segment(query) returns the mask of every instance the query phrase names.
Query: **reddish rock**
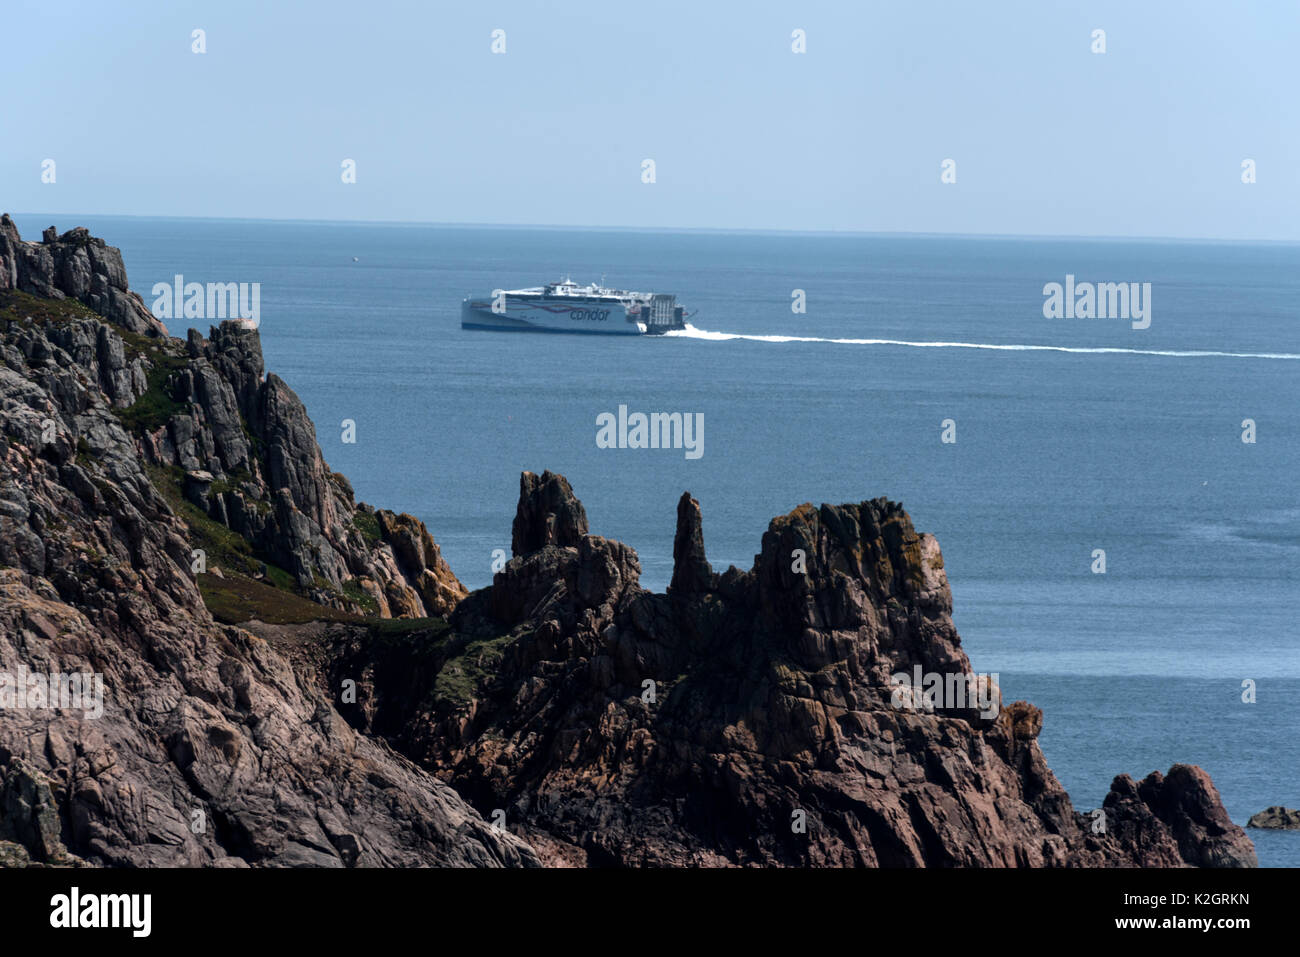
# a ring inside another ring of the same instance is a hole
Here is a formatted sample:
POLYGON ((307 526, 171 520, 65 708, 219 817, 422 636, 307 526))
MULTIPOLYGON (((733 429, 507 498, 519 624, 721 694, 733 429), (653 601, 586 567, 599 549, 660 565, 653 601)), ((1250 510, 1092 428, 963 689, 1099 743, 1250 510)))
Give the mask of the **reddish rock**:
MULTIPOLYGON (((969 680, 973 673, 950 618, 951 598, 938 544, 915 531, 902 507, 882 499, 840 506, 803 506, 771 522, 752 570, 714 576, 705 561, 698 504, 685 495, 679 504, 676 564, 669 596, 651 594, 638 585, 639 564, 631 548, 586 533, 582 507, 562 477, 524 475, 516 527, 516 556, 487 588, 459 604, 449 635, 409 635, 407 646, 387 642, 365 689, 368 712, 344 711, 447 780, 479 808, 502 808, 547 862, 560 866, 723 865, 863 866, 1252 866, 1254 848, 1227 816, 1204 772, 1181 764, 1136 786, 1121 776, 1105 806, 1106 824, 1076 812, 1038 748, 1043 712, 1024 701, 1004 707, 992 679, 976 685, 985 703, 942 700, 933 711, 897 708, 891 675, 922 672, 969 680), (415 688, 402 679, 417 662, 425 676, 415 688)), ((354 637, 332 667, 350 672, 366 669, 374 644, 354 637)))

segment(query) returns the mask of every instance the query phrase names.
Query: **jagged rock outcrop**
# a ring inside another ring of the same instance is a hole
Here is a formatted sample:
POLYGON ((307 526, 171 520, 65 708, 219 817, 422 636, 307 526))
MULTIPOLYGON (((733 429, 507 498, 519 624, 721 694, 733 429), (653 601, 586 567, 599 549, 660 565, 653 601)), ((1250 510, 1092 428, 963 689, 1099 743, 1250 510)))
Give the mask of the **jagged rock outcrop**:
POLYGON ((1267 829, 1300 829, 1300 810, 1289 809, 1283 806, 1273 806, 1252 816, 1247 823, 1247 827, 1267 829))
POLYGON ((677 513, 677 526, 674 541, 674 570, 669 589, 669 594, 678 596, 699 594, 713 590, 718 580, 706 558, 702 529, 702 519, 699 503, 685 492, 679 501, 677 513))
POLYGON ((673 585, 664 596, 640 588, 637 556, 627 546, 586 533, 585 513, 562 476, 524 474, 514 532, 515 555, 489 588, 460 602, 448 630, 377 644, 339 630, 335 676, 358 675, 363 693, 345 716, 436 771, 481 809, 504 809, 509 823, 553 865, 1071 866, 1250 866, 1256 862, 1251 844, 1227 816, 1206 774, 1182 764, 1137 784, 1120 775, 1099 814, 1077 814, 1038 748, 1043 712, 1022 701, 1003 706, 993 676, 974 676, 951 620, 951 597, 938 544, 915 532, 903 508, 883 499, 841 506, 802 506, 770 524, 752 570, 714 575, 705 559, 699 506, 688 494, 679 502, 673 585), (969 690, 960 700, 903 693, 893 676, 917 671, 969 690))
MULTIPOLYGON (((419 617, 421 612, 426 615, 445 616, 451 613, 455 607, 468 593, 442 557, 439 548, 422 522, 407 513, 395 514, 386 510, 380 510, 375 513, 382 539, 391 549, 403 581, 416 593, 420 601, 420 610, 410 612, 410 617, 419 617)), ((390 603, 395 604, 405 599, 405 591, 398 593, 390 593, 390 603)), ((391 576, 387 581, 394 583, 398 580, 391 576)))
MULTIPOLYGON (((33 251, 3 217, 0 228, 0 429, 0 862, 12 864, 279 866, 428 865, 515 866, 536 864, 533 850, 509 834, 498 834, 450 788, 381 742, 357 732, 337 712, 338 692, 248 631, 214 622, 193 573, 196 542, 206 533, 236 559, 256 548, 301 560, 296 572, 401 577, 405 572, 378 527, 344 529, 354 516, 351 487, 325 469, 301 404, 280 381, 263 377, 255 333, 230 325, 182 344, 133 319, 97 277, 121 292, 125 276, 106 246, 76 230, 33 251), (303 546, 319 545, 322 557, 298 555, 303 546)), ((397 524, 422 547, 420 572, 449 573, 408 521, 397 524)), ((419 590, 405 584, 411 614, 426 610, 419 590)))
POLYGON ((1178 866, 1182 863, 1198 867, 1236 867, 1257 865, 1253 846, 1240 828, 1231 821, 1208 774, 1196 766, 1175 763, 1166 776, 1154 771, 1136 785, 1128 775, 1118 775, 1103 803, 1109 832, 1122 846, 1137 849, 1136 859, 1144 866, 1178 866))
MULTIPOLYGON (((244 574, 260 582, 273 581, 279 569, 310 600, 356 613, 414 617, 447 614, 467 592, 443 560, 428 530, 411 515, 384 521, 374 510, 356 502, 349 482, 326 467, 311 420, 297 395, 277 375, 265 373, 258 331, 239 321, 221 322, 206 339, 192 328, 183 343, 168 337, 164 328, 128 290, 119 251, 77 228, 56 239, 51 228, 41 244, 23 242, 7 215, 0 224, 0 287, 56 300, 70 298, 90 308, 56 322, 12 323, 5 345, 11 367, 64 380, 58 387, 70 391, 69 376, 91 376, 136 440, 164 493, 189 502, 214 522, 236 533, 249 547, 206 555, 224 573, 244 574)), ((42 310, 38 303, 13 299, 7 312, 23 319, 42 310)), ((195 542, 209 554, 212 542, 195 542)))
POLYGON ((540 477, 528 472, 522 473, 519 502, 512 528, 512 551, 515 556, 527 554, 548 546, 576 546, 588 532, 588 523, 584 508, 573 494, 566 478, 547 471, 540 477))
POLYGON ((22 241, 15 225, 7 213, 0 216, 0 290, 15 289, 48 299, 74 298, 104 317, 133 333, 152 335, 166 335, 165 327, 154 318, 138 295, 128 290, 126 273, 119 249, 109 246, 82 227, 72 229, 59 236, 53 227, 45 229, 41 243, 22 241))
POLYGON ((424 525, 410 516, 388 519, 356 501, 348 480, 328 469, 321 454, 313 425, 297 395, 277 375, 264 373, 258 331, 235 322, 224 322, 205 340, 192 329, 186 343, 184 364, 160 387, 181 407, 163 423, 146 426, 141 442, 150 463, 185 472, 184 496, 213 519, 248 540, 254 552, 289 573, 305 593, 318 602, 355 611, 368 595, 378 615, 421 617, 449 612, 466 591, 448 567, 424 525))

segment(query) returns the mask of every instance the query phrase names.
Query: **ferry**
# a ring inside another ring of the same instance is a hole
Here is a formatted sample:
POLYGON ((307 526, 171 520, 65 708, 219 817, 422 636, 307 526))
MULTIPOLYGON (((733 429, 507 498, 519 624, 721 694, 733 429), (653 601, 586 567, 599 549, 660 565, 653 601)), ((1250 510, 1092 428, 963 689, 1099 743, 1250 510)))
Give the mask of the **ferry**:
POLYGON ((465 329, 619 335, 660 335, 669 331, 686 329, 686 312, 673 295, 612 289, 596 283, 581 285, 567 278, 544 286, 512 290, 495 290, 488 299, 467 298, 462 302, 461 326, 465 329))

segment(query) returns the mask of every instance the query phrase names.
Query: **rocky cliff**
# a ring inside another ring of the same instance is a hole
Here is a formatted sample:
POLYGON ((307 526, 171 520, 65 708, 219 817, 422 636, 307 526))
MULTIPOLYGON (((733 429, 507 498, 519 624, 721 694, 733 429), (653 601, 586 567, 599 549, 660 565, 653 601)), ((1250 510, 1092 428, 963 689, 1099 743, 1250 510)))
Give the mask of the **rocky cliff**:
POLYGON ((1099 814, 1076 813, 1036 743, 1043 713, 1024 701, 1002 706, 996 684, 973 674, 950 617, 951 595, 937 542, 915 532, 902 507, 882 499, 843 506, 803 506, 769 524, 752 570, 714 573, 705 555, 699 505, 684 494, 678 508, 674 575, 667 595, 641 589, 637 555, 623 544, 589 534, 584 510, 562 476, 524 474, 514 530, 514 556, 490 587, 461 602, 446 629, 378 644, 339 625, 334 631, 333 681, 357 678, 365 691, 344 716, 437 772, 480 809, 498 808, 551 865, 1010 866, 1254 866, 1253 846, 1228 817, 1209 778, 1198 768, 1182 764, 1135 784, 1126 774, 1116 778, 1099 814), (975 697, 909 702, 892 676, 918 671, 978 690, 975 697))
POLYGON ((498 834, 445 784, 341 719, 330 696, 294 671, 286 658, 247 631, 215 622, 201 594, 201 579, 248 584, 239 594, 213 587, 212 601, 227 604, 241 595, 265 608, 335 610, 310 602, 313 595, 342 607, 343 588, 356 581, 381 612, 444 610, 462 593, 418 521, 354 507, 350 488, 325 469, 300 402, 275 376, 263 377, 256 332, 226 325, 210 339, 170 340, 127 293, 119 253, 78 230, 24 244, 7 216, 0 219, 0 673, 7 675, 102 675, 102 716, 81 707, 48 709, 46 696, 0 688, 0 859, 13 862, 86 862, 113 865, 524 865, 536 862, 532 850, 508 834, 498 834), (195 576, 195 549, 229 564, 195 576), (289 573, 279 589, 261 580, 276 561, 289 573))
MULTIPOLYGON (((82 372, 135 443, 146 472, 176 510, 190 517, 195 547, 203 552, 201 584, 236 616, 252 582, 276 585, 337 609, 390 617, 447 614, 466 592, 447 566, 430 534, 418 520, 356 503, 348 480, 325 467, 311 421, 296 394, 279 377, 264 372, 258 331, 238 322, 224 322, 205 339, 193 328, 185 341, 171 339, 127 286, 119 251, 77 228, 57 237, 51 227, 40 244, 22 242, 10 218, 0 219, 0 292, 9 290, 3 315, 8 318, 5 357, 14 371, 68 377, 72 368, 82 372)), ((63 433, 89 461, 97 461, 118 437, 91 426, 63 433)))
POLYGON ((700 505, 684 494, 678 506, 672 582, 666 595, 643 590, 635 551, 590 532, 585 511, 563 476, 523 474, 509 561, 490 587, 467 596, 418 520, 357 504, 347 480, 327 470, 303 406, 283 381, 264 372, 257 332, 235 323, 174 340, 128 291, 118 252, 79 230, 25 244, 6 216, 0 225, 0 671, 103 675, 104 713, 0 708, 0 863, 399 865, 1253 866, 1255 853, 1201 769, 1183 764, 1139 782, 1119 776, 1099 813, 1076 813, 1036 743, 1043 714, 1024 701, 1004 705, 993 678, 974 674, 950 618, 951 596, 937 541, 916 533, 902 507, 884 500, 797 509, 769 524, 752 569, 715 572, 707 561, 700 505), (899 685, 898 674, 939 676, 942 695, 899 685))

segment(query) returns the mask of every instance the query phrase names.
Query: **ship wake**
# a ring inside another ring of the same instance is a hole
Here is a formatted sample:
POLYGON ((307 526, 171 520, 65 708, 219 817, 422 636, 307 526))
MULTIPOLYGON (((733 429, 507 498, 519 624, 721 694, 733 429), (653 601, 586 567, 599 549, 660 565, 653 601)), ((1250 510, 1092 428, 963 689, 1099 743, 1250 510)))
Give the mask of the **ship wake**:
POLYGON ((1206 350, 1149 350, 1115 347, 1080 347, 1031 344, 998 344, 949 341, 914 341, 872 338, 834 338, 780 335, 757 335, 711 331, 697 328, 688 323, 684 329, 666 331, 663 336, 716 341, 744 340, 773 343, 821 343, 866 346, 890 346, 920 348, 953 348, 1015 352, 1036 351, 1087 354, 1124 354, 1192 358, 1215 357, 1253 359, 1300 360, 1300 354, 1282 353, 1244 353, 1206 350))

